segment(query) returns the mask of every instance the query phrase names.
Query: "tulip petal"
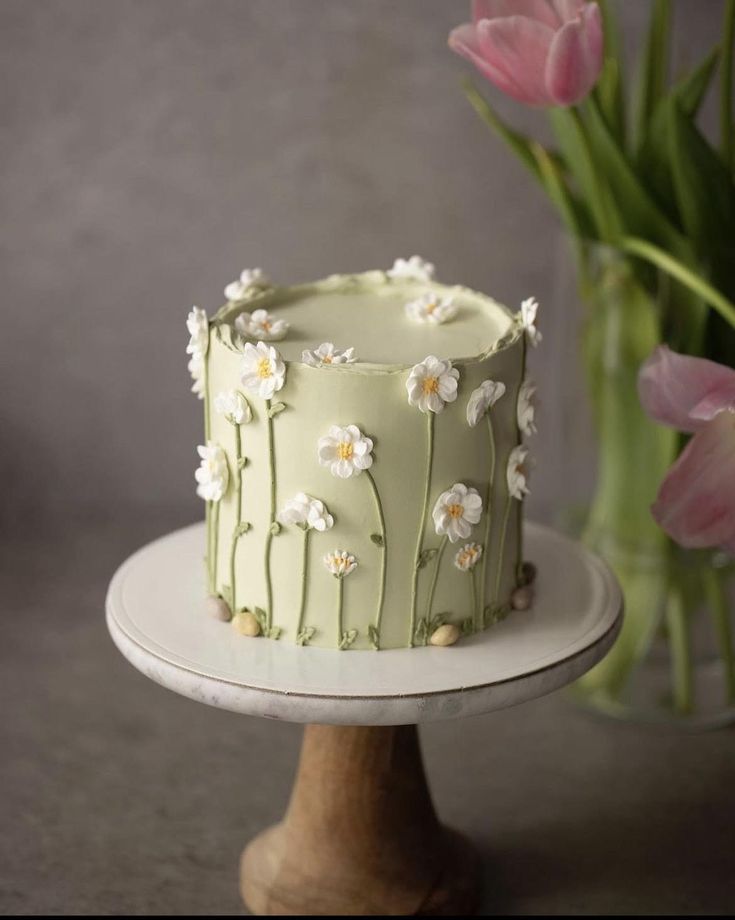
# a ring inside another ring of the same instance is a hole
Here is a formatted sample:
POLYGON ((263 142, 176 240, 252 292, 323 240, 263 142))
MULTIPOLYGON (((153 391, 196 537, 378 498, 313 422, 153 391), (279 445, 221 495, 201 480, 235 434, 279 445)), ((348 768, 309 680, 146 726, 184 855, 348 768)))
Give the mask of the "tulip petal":
POLYGON ((516 98, 521 89, 515 83, 486 59, 480 47, 477 29, 471 22, 455 28, 450 34, 448 43, 450 48, 472 63, 485 77, 502 91, 516 98))
MULTIPOLYGON (((526 17, 545 24, 555 30, 561 27, 565 20, 557 14, 554 3, 546 0, 473 0, 472 7, 472 20, 476 24, 483 19, 494 19, 511 17, 516 15, 526 17)), ((580 6, 584 0, 572 0, 580 6)))
POLYGON ((604 63, 604 35, 602 17, 599 7, 596 3, 587 3, 582 10, 582 16, 589 55, 596 72, 593 82, 597 79, 604 63))
POLYGON ((672 538, 685 547, 711 547, 724 545, 730 547, 735 546, 735 411, 722 411, 696 433, 665 478, 652 509, 655 520, 672 538))
POLYGON ((547 59, 554 37, 554 31, 548 26, 522 16, 512 16, 507 18, 481 21, 476 27, 483 59, 503 75, 507 84, 506 92, 520 102, 532 105, 552 105, 553 101, 546 88, 545 76, 547 59))
POLYGON ((586 8, 582 17, 567 22, 554 36, 547 59, 545 78, 547 91, 556 105, 567 106, 577 103, 589 93, 598 77, 602 66, 602 46, 599 8, 594 5, 586 8))
POLYGON ((725 409, 735 409, 735 372, 733 372, 732 379, 724 382, 714 390, 708 393, 690 412, 690 419, 705 422, 710 420, 725 409))
POLYGON ((588 4, 583 0, 549 0, 549 5, 553 7, 560 20, 560 24, 568 22, 579 17, 582 12, 585 8, 594 4, 588 4))
POLYGON ((687 432, 694 432, 720 411, 735 405, 735 370, 705 359, 681 355, 672 351, 666 346, 659 346, 641 367, 638 379, 639 397, 646 413, 659 423, 687 432))

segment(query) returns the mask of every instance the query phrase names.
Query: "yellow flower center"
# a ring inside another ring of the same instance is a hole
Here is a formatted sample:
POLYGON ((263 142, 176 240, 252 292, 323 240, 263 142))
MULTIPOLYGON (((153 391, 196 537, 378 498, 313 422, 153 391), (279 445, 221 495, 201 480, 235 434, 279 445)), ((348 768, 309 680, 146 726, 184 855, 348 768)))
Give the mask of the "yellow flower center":
POLYGON ((422 384, 422 388, 424 395, 429 395, 438 392, 438 388, 439 384, 438 378, 434 377, 428 377, 423 380, 422 384))
POLYGON ((257 366, 257 376, 262 379, 267 379, 272 375, 270 358, 259 358, 257 366))
POLYGON ((343 442, 338 445, 337 452, 339 460, 351 460, 353 456, 354 451, 352 443, 343 442))
POLYGON ((270 332, 271 331, 272 325, 270 321, 266 320, 262 321, 262 325, 266 332, 270 332))
POLYGON ((449 505, 447 509, 448 512, 451 517, 456 519, 462 517, 464 509, 462 505, 455 503, 456 504, 449 505))
POLYGON ((438 307, 438 303, 436 301, 432 301, 427 304, 425 309, 428 314, 432 314, 438 307))
POLYGON ((322 359, 322 363, 325 364, 331 364, 333 360, 332 356, 330 355, 325 355, 322 359))

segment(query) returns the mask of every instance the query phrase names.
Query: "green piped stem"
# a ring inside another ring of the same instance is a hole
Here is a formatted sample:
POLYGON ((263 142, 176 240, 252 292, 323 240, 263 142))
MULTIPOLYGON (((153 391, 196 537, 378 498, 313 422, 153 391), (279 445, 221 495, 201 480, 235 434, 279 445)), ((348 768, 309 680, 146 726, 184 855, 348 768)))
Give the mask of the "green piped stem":
POLYGON ((239 528, 242 522, 242 470, 240 466, 242 451, 241 430, 239 425, 233 422, 235 430, 235 455, 236 459, 235 468, 236 504, 236 521, 232 537, 230 552, 230 578, 232 609, 233 614, 237 609, 236 596, 236 551, 239 538, 239 528))
POLYGON ((482 608, 479 607, 478 600, 479 598, 476 581, 476 566, 469 571, 469 577, 471 589, 471 602, 474 615, 475 626, 476 630, 481 630, 483 626, 482 608))
POLYGON ((417 596, 420 558, 423 550, 423 538, 428 510, 433 464, 434 440, 434 413, 430 412, 427 415, 427 460, 424 495, 422 511, 418 530, 412 582, 410 627, 408 647, 413 647, 416 624, 417 596))
POLYGON ((204 415, 205 439, 208 441, 211 435, 211 407, 210 384, 210 376, 209 347, 203 359, 204 361, 204 415))
MULTIPOLYGON (((210 594, 214 594, 216 588, 213 570, 213 562, 212 541, 213 537, 212 504, 209 500, 205 502, 205 524, 207 537, 206 564, 210 594)), ((209 443, 211 432, 210 407, 209 364, 209 348, 204 357, 204 418, 205 444, 209 443)))
MULTIPOLYGON (((523 560, 523 525, 524 521, 523 508, 523 500, 517 501, 516 518, 516 561, 514 569, 517 573, 519 567, 523 560)), ((523 336, 521 347, 522 351, 521 367, 515 405, 516 407, 516 426, 517 442, 522 443, 523 438, 518 419, 518 404, 522 387, 526 374, 527 352, 527 336, 523 336)))
POLYGON ((271 564, 271 545, 273 537, 272 527, 276 520, 276 484, 275 453, 273 429, 273 420, 270 414, 271 400, 265 400, 270 481, 270 517, 265 542, 265 567, 266 589, 266 623, 269 630, 273 624, 273 606, 271 564))
POLYGON ((486 584, 487 578, 487 563, 490 552, 492 521, 492 494, 494 486, 496 462, 496 446, 493 425, 489 409, 486 418, 490 456, 490 469, 485 498, 485 525, 483 553, 480 565, 481 573, 481 598, 483 611, 487 600, 486 596, 487 590, 486 584))
POLYGON ((493 603, 497 604, 499 599, 500 585, 503 569, 507 531, 511 509, 514 500, 509 492, 506 502, 502 524, 498 555, 496 574, 493 598, 493 603))
POLYGON ((444 535, 440 543, 434 562, 434 569, 428 595, 426 610, 426 635, 428 639, 428 631, 431 620, 434 597, 441 563, 446 547, 448 540, 448 536, 444 535))
POLYGON ((212 551, 212 540, 213 536, 212 517, 212 502, 208 500, 205 503, 206 550, 206 566, 208 585, 210 594, 214 594, 215 589, 212 564, 213 560, 212 551))
POLYGON ((379 637, 383 611, 386 580, 387 552, 387 544, 385 518, 383 509, 377 486, 369 469, 365 471, 370 483, 374 499, 379 520, 380 534, 382 540, 382 544, 379 548, 381 552, 380 577, 379 593, 378 598, 375 621, 374 625, 379 637))
POLYGON ((212 593, 215 593, 217 584, 218 543, 219 529, 220 506, 221 501, 213 502, 212 515, 212 526, 213 534, 211 543, 212 557, 212 593))
POLYGON ((725 702, 729 704, 735 702, 735 656, 728 601, 721 574, 717 571, 707 567, 702 572, 705 593, 714 624, 715 631, 725 674, 725 702))
POLYGON ((301 582, 301 595, 299 616, 296 636, 298 638, 304 627, 304 621, 307 601, 308 589, 308 581, 307 577, 308 569, 308 559, 309 541, 311 530, 307 525, 303 532, 301 582))
POLYGON ((338 634, 337 639, 337 647, 341 650, 343 634, 343 586, 344 576, 337 576, 337 582, 338 586, 337 593, 337 630, 338 634))

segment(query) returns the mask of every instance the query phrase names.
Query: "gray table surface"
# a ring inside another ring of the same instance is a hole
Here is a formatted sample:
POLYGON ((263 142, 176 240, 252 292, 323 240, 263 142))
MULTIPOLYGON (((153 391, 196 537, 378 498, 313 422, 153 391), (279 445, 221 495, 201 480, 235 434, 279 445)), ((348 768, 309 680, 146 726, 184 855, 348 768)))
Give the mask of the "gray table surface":
MULTIPOLYGON (((240 914, 236 864, 244 842, 283 813, 294 774, 302 727, 241 716, 196 704, 152 684, 123 660, 107 635, 103 612, 105 590, 114 569, 137 546, 187 521, 152 515, 146 520, 64 520, 39 536, 17 533, 1 548, 0 592, 5 600, 0 629, 3 704, 0 719, 0 912, 7 914, 240 914)), ((731 913, 735 905, 732 829, 735 812, 735 732, 689 735, 616 724, 580 712, 558 694, 516 708, 471 719, 422 726, 423 749, 437 808, 443 819, 474 838, 486 867, 484 912, 514 914, 731 913)))

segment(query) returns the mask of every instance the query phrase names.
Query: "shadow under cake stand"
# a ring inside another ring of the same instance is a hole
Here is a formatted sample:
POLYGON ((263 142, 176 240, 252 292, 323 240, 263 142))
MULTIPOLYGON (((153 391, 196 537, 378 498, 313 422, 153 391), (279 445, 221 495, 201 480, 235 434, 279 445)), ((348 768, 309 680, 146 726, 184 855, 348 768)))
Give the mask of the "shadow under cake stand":
POLYGON ((541 696, 572 682, 603 657, 616 638, 621 625, 622 597, 614 576, 601 561, 578 544, 540 525, 525 525, 525 556, 538 566, 534 608, 516 612, 487 631, 460 641, 454 647, 342 652, 243 637, 203 613, 203 525, 197 524, 160 538, 132 555, 114 575, 107 597, 107 623, 116 646, 133 665, 156 682, 194 700, 248 715, 306 723, 298 772, 284 821, 258 835, 244 850, 241 865, 241 892, 252 913, 303 915, 456 915, 477 910, 480 890, 479 860, 471 843, 440 823, 434 810, 421 759, 416 723, 487 713, 541 696))

